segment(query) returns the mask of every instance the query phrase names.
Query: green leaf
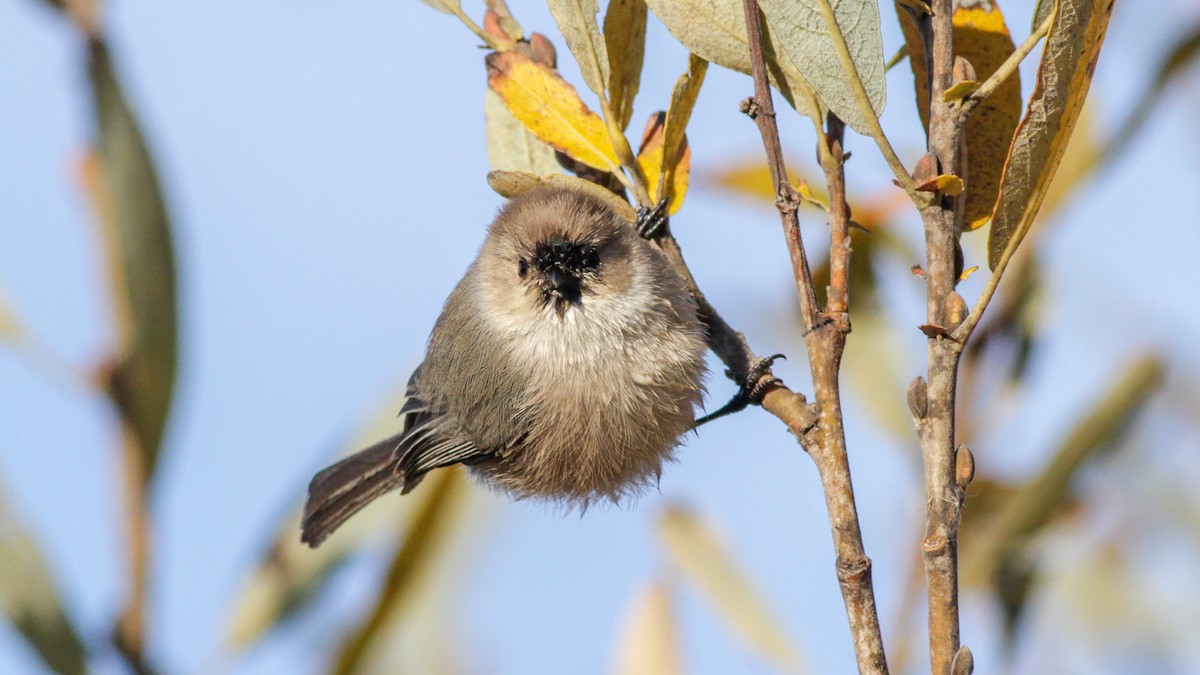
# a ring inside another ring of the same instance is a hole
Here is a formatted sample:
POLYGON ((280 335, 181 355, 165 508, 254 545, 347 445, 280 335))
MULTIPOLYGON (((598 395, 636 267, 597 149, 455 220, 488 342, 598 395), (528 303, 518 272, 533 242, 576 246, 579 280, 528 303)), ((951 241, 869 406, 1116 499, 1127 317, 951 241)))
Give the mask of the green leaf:
MULTIPOLYGON (((694 54, 708 61, 744 74, 751 74, 751 66, 743 0, 647 0, 648 6, 674 36, 694 54)), ((766 54, 768 69, 774 85, 797 112, 823 122, 824 111, 812 88, 795 64, 779 47, 779 38, 768 24, 766 54)))
POLYGON ((1010 247, 1015 250, 1031 227, 1065 150, 1086 97, 1115 0, 1060 0, 1060 5, 1046 42, 1034 92, 1011 144, 1001 183, 1000 195, 993 214, 988 243, 988 266, 994 270, 1010 247))
POLYGON ((81 675, 87 672, 85 649, 61 601, 61 597, 46 561, 34 537, 24 526, 15 519, 0 494, 0 606, 13 626, 26 640, 53 672, 68 675, 81 675))
MULTIPOLYGON (((760 0, 761 9, 782 48, 823 103, 849 126, 861 133, 870 133, 867 119, 860 107, 848 76, 839 63, 835 43, 821 10, 820 0, 760 0)), ((861 81, 876 114, 882 113, 886 101, 885 66, 878 5, 874 0, 830 0, 834 15, 861 81)))
POLYGON ((119 345, 108 386, 110 394, 137 441, 148 481, 154 470, 173 397, 177 355, 175 265, 169 218, 150 153, 120 86, 107 48, 100 40, 92 40, 89 51, 89 72, 99 133, 95 155, 84 169, 95 202, 106 246, 119 345))
POLYGON ((639 89, 641 72, 643 68, 647 17, 648 13, 645 0, 611 0, 605 14, 603 30, 609 62, 608 90, 610 105, 619 128, 624 132, 632 117, 634 100, 639 89))
POLYGON ((548 0, 549 9, 581 71, 582 76, 590 89, 603 99, 610 79, 609 56, 596 19, 598 4, 596 0, 548 0))
POLYGON ((802 670, 800 656, 777 620, 771 613, 760 596, 732 561, 726 548, 707 525, 690 512, 680 508, 672 508, 664 511, 660 523, 660 536, 671 559, 684 573, 713 603, 722 619, 726 621, 736 634, 758 653, 791 672, 802 670))

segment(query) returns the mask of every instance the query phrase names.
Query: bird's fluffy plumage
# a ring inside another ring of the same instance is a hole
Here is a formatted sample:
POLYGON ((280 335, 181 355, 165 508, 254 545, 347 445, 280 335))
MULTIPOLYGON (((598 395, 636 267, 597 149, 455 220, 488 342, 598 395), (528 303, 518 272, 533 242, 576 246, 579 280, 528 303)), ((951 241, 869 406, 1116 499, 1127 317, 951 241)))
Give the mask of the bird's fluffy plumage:
POLYGON ((541 190, 509 201, 495 219, 480 253, 449 298, 431 334, 425 360, 410 380, 404 431, 390 440, 390 456, 374 446, 320 473, 310 485, 302 538, 314 546, 369 500, 393 488, 412 489, 429 469, 465 462, 484 481, 517 497, 534 497, 584 504, 600 498, 616 499, 656 480, 682 434, 691 429, 703 392, 705 337, 689 292, 661 254, 602 202, 577 191, 541 190))

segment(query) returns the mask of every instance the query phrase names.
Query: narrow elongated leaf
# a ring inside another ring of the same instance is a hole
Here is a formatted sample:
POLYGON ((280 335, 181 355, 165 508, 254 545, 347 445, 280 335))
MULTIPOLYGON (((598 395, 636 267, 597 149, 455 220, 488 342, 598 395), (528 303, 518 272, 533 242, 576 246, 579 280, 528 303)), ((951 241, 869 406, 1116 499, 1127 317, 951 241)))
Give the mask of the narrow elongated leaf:
MULTIPOLYGON (((375 533, 382 531, 403 532, 429 495, 422 489, 402 498, 397 494, 384 496, 353 517, 317 549, 312 549, 300 542, 300 510, 298 504, 281 523, 271 543, 239 593, 228 622, 227 641, 236 649, 248 648, 294 614, 305 609, 333 573, 375 533)), ((399 392, 381 406, 360 432, 345 442, 342 454, 348 454, 396 433, 402 423, 396 416, 405 399, 399 392)))
POLYGON ((607 8, 603 25, 603 31, 609 62, 608 92, 610 105, 618 127, 624 132, 632 117, 634 100, 639 89, 641 73, 643 66, 647 19, 648 12, 645 0, 611 0, 607 8))
POLYGON ((1055 10, 1056 0, 1037 0, 1033 14, 1031 25, 1031 31, 1037 30, 1051 13, 1055 10))
POLYGON ((681 206, 686 186, 686 177, 682 186, 678 185, 675 177, 685 161, 686 141, 685 132, 707 72, 708 62, 694 55, 689 56, 689 70, 677 80, 666 116, 663 143, 663 162, 664 172, 661 180, 660 193, 669 196, 674 205, 673 213, 681 206))
POLYGON ((0 493, 0 605, 9 621, 33 648, 51 671, 67 675, 87 673, 86 653, 69 616, 62 604, 60 595, 45 559, 33 535, 14 518, 0 493))
POLYGON ((1002 177, 1000 195, 993 214, 988 246, 989 267, 994 269, 1009 245, 1018 246, 1032 224, 1064 152, 1085 99, 1096 65, 1115 0, 1059 0, 1057 12, 1046 42, 1034 92, 1010 148, 1002 177))
POLYGON ((571 52, 579 66, 583 77, 589 88, 600 97, 604 98, 610 75, 609 56, 597 22, 598 3, 594 0, 548 0, 549 8, 571 52))
MULTIPOLYGON (((743 0, 646 0, 649 7, 675 37, 694 54, 708 61, 745 74, 752 73, 743 0)), ((792 107, 802 114, 824 122, 824 111, 813 90, 799 69, 779 45, 779 39, 768 25, 766 55, 772 82, 792 107)))
POLYGON ((584 104, 573 87, 547 67, 515 51, 490 54, 486 59, 490 88, 497 93, 509 111, 538 138, 582 163, 603 170, 618 170, 619 164, 604 122, 584 104))
MULTIPOLYGON (((965 177, 966 191, 963 225, 966 231, 978 229, 990 219, 997 198, 1005 157, 1022 113, 1019 72, 1014 72, 1005 82, 977 107, 968 120, 964 137, 967 148, 965 177)), ((956 0, 953 18, 953 41, 955 54, 964 58, 974 67, 978 82, 986 80, 1016 49, 997 0, 956 0)), ((923 125, 927 128, 929 116, 928 83, 923 45, 916 26, 906 12, 898 11, 913 73, 918 109, 923 125)))
POLYGON ((660 522, 660 534, 669 557, 715 606, 719 614, 739 637, 760 654, 790 671, 797 671, 802 668, 799 654, 759 595, 733 563, 726 549, 707 525, 690 512, 677 508, 665 510, 660 522))
POLYGON ((415 514, 409 533, 397 550, 374 608, 365 620, 351 632, 345 641, 331 671, 340 675, 349 675, 356 672, 383 636, 387 626, 403 617, 437 557, 446 547, 447 539, 462 516, 469 492, 461 467, 439 470, 426 479, 420 489, 427 493, 427 499, 415 514))
POLYGON ((485 123, 487 147, 490 167, 495 170, 520 171, 540 175, 560 172, 560 166, 556 160, 553 148, 538 139, 518 120, 509 112, 495 92, 489 89, 485 95, 485 123))
MULTIPOLYGON (((853 129, 865 134, 869 133, 867 118, 856 99, 849 77, 840 64, 834 41, 818 0, 759 0, 761 9, 773 31, 780 46, 826 106, 853 129)), ((886 100, 884 58, 878 6, 876 0, 829 0, 856 69, 876 114, 882 113, 886 100)))
POLYGON ((94 200, 105 241, 119 343, 118 352, 109 384, 110 394, 135 435, 142 456, 146 479, 152 477, 173 397, 177 355, 177 327, 174 253, 169 218, 153 162, 139 127, 127 103, 104 43, 93 39, 89 52, 89 71, 99 132, 96 151, 84 167, 84 176, 94 200))
POLYGON ((676 626, 672 610, 669 590, 663 582, 655 582, 640 590, 624 621, 619 640, 614 675, 673 675, 683 672, 680 660, 676 626))

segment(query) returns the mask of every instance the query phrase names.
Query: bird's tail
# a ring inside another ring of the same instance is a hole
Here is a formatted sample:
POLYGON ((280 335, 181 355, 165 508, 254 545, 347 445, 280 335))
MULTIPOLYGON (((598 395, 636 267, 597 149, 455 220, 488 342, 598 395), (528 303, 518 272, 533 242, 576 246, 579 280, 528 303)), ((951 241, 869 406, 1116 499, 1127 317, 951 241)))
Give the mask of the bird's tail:
POLYGON ((395 451, 403 435, 399 434, 356 453, 316 474, 310 483, 302 523, 301 541, 314 548, 349 518, 376 498, 403 484, 403 476, 397 470, 395 451))

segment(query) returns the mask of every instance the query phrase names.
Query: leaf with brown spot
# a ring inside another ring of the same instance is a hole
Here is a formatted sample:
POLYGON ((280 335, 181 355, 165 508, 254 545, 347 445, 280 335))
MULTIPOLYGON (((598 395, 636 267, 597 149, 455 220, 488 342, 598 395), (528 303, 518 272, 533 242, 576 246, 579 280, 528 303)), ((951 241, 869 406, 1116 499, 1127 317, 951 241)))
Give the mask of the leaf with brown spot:
MULTIPOLYGON (((1020 119, 1022 105, 1019 73, 1014 72, 1005 82, 975 108, 968 120, 964 137, 967 151, 964 178, 966 182, 963 228, 968 231, 980 228, 991 216, 997 198, 1006 152, 1020 119)), ((967 60, 975 69, 977 82, 985 81, 1014 51, 1015 47, 997 0, 959 0, 955 2, 953 40, 955 54, 967 60)), ((929 116, 928 86, 924 50, 916 26, 906 12, 898 11, 913 71, 918 110, 923 124, 927 129, 929 116)), ((957 93, 953 86, 946 94, 957 93)))

